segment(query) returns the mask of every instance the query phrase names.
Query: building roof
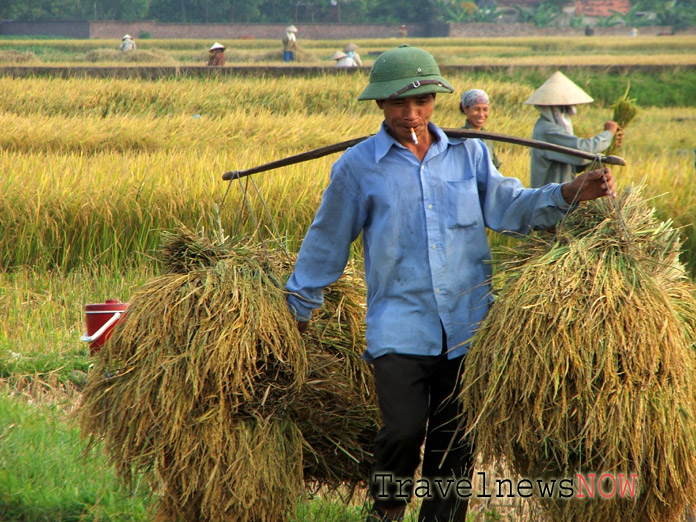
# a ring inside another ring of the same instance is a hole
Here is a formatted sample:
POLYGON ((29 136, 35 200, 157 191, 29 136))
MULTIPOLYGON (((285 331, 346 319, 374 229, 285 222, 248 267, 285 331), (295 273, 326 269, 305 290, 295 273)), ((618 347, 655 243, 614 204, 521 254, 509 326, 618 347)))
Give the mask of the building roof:
POLYGON ((629 12, 631 8, 631 4, 630 0, 577 0, 575 12, 576 16, 582 15, 594 17, 607 17, 612 15, 615 11, 622 14, 625 14, 629 12))
MULTIPOLYGON (((600 16, 604 17, 612 15, 614 11, 624 14, 628 13, 631 8, 631 4, 630 0, 575 0, 575 12, 576 16, 583 15, 596 17, 600 16)), ((516 6, 525 7, 536 7, 542 0, 498 0, 497 4, 499 8, 508 8, 516 6)), ((568 2, 572 7, 572 1, 568 2)))

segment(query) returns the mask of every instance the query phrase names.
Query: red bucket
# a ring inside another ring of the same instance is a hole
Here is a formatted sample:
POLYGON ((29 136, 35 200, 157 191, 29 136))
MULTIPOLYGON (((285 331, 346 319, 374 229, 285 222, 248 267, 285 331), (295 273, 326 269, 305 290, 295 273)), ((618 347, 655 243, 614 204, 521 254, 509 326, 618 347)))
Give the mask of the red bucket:
POLYGON ((87 333, 80 337, 82 341, 90 343, 90 355, 94 355, 108 339, 111 336, 113 328, 125 313, 129 303, 123 303, 116 300, 110 299, 102 303, 85 305, 85 313, 86 317, 87 333))

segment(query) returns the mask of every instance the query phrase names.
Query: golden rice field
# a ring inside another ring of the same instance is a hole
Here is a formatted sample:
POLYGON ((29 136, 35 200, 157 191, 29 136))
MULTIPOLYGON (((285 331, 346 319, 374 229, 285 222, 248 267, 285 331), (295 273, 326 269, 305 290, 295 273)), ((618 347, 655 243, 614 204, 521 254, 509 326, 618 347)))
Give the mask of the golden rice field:
MULTIPOLYGON (((563 37, 429 38, 425 39, 409 38, 407 43, 426 48, 434 55, 440 65, 538 65, 542 64, 567 65, 692 65, 696 63, 696 35, 687 34, 671 37, 643 36, 636 38, 621 36, 599 36, 591 38, 563 37)), ((138 50, 134 53, 118 53, 119 40, 0 40, 0 64, 50 65, 117 65, 121 64, 142 65, 176 65, 205 64, 210 41, 205 40, 183 39, 136 39, 138 50)), ((279 39, 241 39, 235 40, 217 39, 226 46, 227 65, 281 65, 282 52, 279 39)), ((289 65, 321 65, 332 66, 331 55, 346 43, 341 40, 307 40, 299 33, 297 61, 289 65)), ((385 39, 355 39, 365 66, 370 66, 379 53, 402 42, 397 38, 385 39)))
MULTIPOLYGON (((189 224, 210 219, 214 206, 220 203, 228 183, 221 181, 222 172, 250 167, 292 154, 375 132, 382 118, 375 104, 355 101, 368 76, 357 74, 341 77, 281 78, 170 79, 157 81, 94 79, 0 79, 0 161, 3 177, 1 218, 5 229, 0 241, 0 266, 7 270, 21 265, 65 270, 95 263, 117 267, 141 263, 135 252, 145 253, 157 243, 158 229, 171 227, 177 219, 189 224)), ((643 108, 627 130, 622 153, 629 165, 616 171, 622 186, 645 179, 659 212, 682 226, 690 225, 694 216, 693 169, 693 132, 696 110, 692 108, 643 108)), ((326 158, 255 176, 254 180, 279 231, 296 247, 319 201, 333 157, 326 158)), ((529 137, 537 114, 533 108, 522 104, 534 88, 503 81, 481 81, 475 85, 488 91, 493 100, 493 114, 486 128, 502 133, 529 137)), ((591 135, 600 131, 612 108, 593 104, 580 108, 575 127, 578 135, 591 135)), ((498 147, 503 160, 503 173, 527 181, 529 150, 502 144, 498 147)), ((456 96, 439 96, 434 119, 443 128, 463 125, 456 96)), ((242 187, 253 188, 248 182, 233 185, 221 211, 222 226, 230 230, 237 226, 242 187)), ((450 78, 460 92, 472 86, 462 74, 450 78)))
MULTIPOLYGON (((319 74, 310 77, 222 76, 213 78, 101 79, 0 76, 0 287, 0 378, 9 391, 29 392, 22 385, 34 376, 59 391, 80 385, 80 377, 61 378, 73 358, 86 358, 87 349, 78 340, 84 329, 83 306, 110 298, 125 300, 159 269, 151 258, 163 232, 182 222, 195 228, 221 227, 230 235, 259 233, 262 237, 281 236, 291 252, 297 249, 319 203, 335 155, 273 171, 232 183, 222 181, 223 172, 251 167, 292 154, 376 132, 382 118, 375 103, 355 101, 367 80, 367 70, 345 75, 319 74)), ((694 164, 696 106, 684 107, 643 107, 626 131, 623 149, 618 152, 629 164, 615 169, 620 188, 642 182, 661 219, 673 220, 685 238, 683 260, 696 275, 696 168, 694 164)), ((611 39, 603 52, 584 41, 551 42, 542 38, 456 41, 437 39, 417 42, 446 64, 527 64, 545 67, 554 59, 566 64, 695 64, 696 38, 683 36, 677 44, 663 39, 611 39)), ((492 113, 487 130, 530 138, 537 112, 522 102, 535 90, 510 72, 472 81, 468 73, 454 71, 446 76, 458 91, 453 95, 438 95, 433 121, 442 127, 460 127, 464 122, 458 108, 459 94, 471 87, 484 88, 492 98, 492 113)), ((574 122, 576 134, 588 136, 598 133, 613 111, 608 103, 598 102, 580 108, 574 122)), ((529 149, 501 143, 495 147, 502 162, 501 172, 528 182, 529 149)), ((206 42, 143 40, 141 47, 159 49, 173 57, 174 63, 193 63, 205 54, 191 48, 206 42)), ((64 41, 51 59, 36 55, 29 63, 74 64, 95 46, 95 42, 64 41)), ((275 42, 234 41, 228 59, 245 56, 248 64, 272 48, 275 42)), ((302 42, 311 62, 319 63, 332 53, 337 42, 302 42)), ((363 55, 392 47, 393 40, 359 41, 363 55)), ((48 394, 31 391, 35 400, 52 404, 66 400, 64 391, 48 394)), ((0 54, 12 49, 32 47, 25 41, 1 41, 0 54)))
MULTIPOLYGON (((228 184, 220 178, 225 171, 251 167, 292 154, 375 132, 382 120, 376 104, 355 101, 367 79, 367 73, 337 77, 329 75, 309 78, 246 78, 134 80, 96 79, 0 78, 0 166, 2 170, 0 258, 5 288, 20 270, 68 272, 85 268, 125 270, 148 265, 148 256, 159 242, 159 232, 180 222, 208 227, 218 210, 223 228, 231 233, 252 233, 254 228, 243 198, 245 192, 266 235, 274 227, 294 251, 310 222, 328 178, 332 156, 258 175, 241 183, 233 183, 220 209, 228 184), (259 204, 258 189, 267 208, 259 204)), ((660 216, 684 227, 688 250, 694 248, 694 231, 690 228, 695 214, 693 132, 696 115, 695 108, 645 108, 627 130, 622 154, 629 166, 616 169, 620 187, 644 180, 660 216)), ((519 84, 512 77, 510 81, 482 80, 474 85, 488 91, 494 103, 488 130, 530 137, 537 111, 522 104, 534 88, 519 84)), ((611 107, 597 103, 581 107, 574 123, 577 135, 596 134, 611 115, 611 107)), ((501 143, 498 147, 504 173, 528 181, 529 150, 501 143)), ((433 119, 443 128, 463 125, 456 95, 440 95, 433 119)), ((473 86, 462 73, 449 77, 459 92, 473 86)), ((79 310, 70 310, 72 323, 60 326, 74 332, 80 328, 79 310)), ((689 250, 683 256, 693 272, 695 255, 689 250)), ((108 297, 86 293, 82 302, 108 297)), ((113 295, 127 299, 127 289, 115 289, 113 295)), ((2 307, 6 314, 17 314, 15 307, 2 307)), ((14 293, 3 292, 2 300, 14 299, 14 293)))

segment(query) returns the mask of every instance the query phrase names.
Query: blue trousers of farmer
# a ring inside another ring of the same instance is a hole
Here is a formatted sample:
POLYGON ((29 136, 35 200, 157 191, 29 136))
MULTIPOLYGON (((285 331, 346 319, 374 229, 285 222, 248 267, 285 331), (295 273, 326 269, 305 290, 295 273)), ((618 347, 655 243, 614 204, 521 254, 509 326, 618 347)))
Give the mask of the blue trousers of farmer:
MULTIPOLYGON (((444 353, 437 357, 388 354, 374 360, 374 373, 383 426, 374 440, 375 465, 370 487, 375 506, 383 510, 404 505, 411 500, 415 489, 404 485, 404 479, 412 479, 420 461, 422 444, 425 440, 421 477, 415 482, 417 495, 421 481, 452 483, 460 479, 472 480, 473 466, 472 448, 468 441, 462 441, 459 402, 457 398, 460 388, 460 372, 465 356, 449 360, 444 353)), ((468 501, 466 496, 456 494, 454 485, 448 488, 430 488, 431 498, 423 496, 418 522, 465 522, 468 501)))
POLYGON ((294 51, 283 51, 283 61, 286 62, 290 62, 294 61, 294 51))

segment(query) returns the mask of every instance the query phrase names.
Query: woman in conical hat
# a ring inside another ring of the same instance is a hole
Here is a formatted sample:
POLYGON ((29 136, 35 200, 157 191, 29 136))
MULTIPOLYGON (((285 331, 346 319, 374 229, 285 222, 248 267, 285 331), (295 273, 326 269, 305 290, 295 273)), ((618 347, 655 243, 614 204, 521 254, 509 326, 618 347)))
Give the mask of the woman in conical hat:
POLYGON ((132 38, 132 36, 128 34, 125 34, 122 38, 122 42, 119 47, 120 52, 121 51, 131 51, 136 49, 136 45, 132 38))
POLYGON ((336 67, 355 67, 358 65, 353 58, 348 54, 342 51, 336 51, 331 59, 336 61, 336 67))
POLYGON ((339 51, 335 51, 335 52, 330 59, 333 60, 339 60, 346 57, 347 55, 346 56, 345 52, 339 51))
POLYGON ((357 45, 351 42, 346 44, 343 50, 349 58, 353 61, 355 66, 362 66, 363 64, 361 59, 359 55, 356 51, 357 51, 358 47, 357 45))
POLYGON ((283 46, 283 61, 287 62, 291 62, 295 60, 295 51, 297 47, 297 42, 295 33, 299 30, 293 25, 285 27, 285 34, 282 40, 283 46))
POLYGON ((225 46, 217 42, 216 42, 209 48, 209 55, 207 65, 210 66, 225 66, 225 56, 224 54, 225 46))
MULTIPOLYGON (((532 136, 533 139, 568 147, 592 153, 601 153, 611 145, 613 138, 619 143, 624 135, 615 121, 607 121, 602 132, 591 138, 579 138, 574 135, 571 117, 576 114, 576 105, 590 103, 594 101, 589 95, 561 72, 557 70, 524 104, 533 105, 540 111, 540 116, 535 125, 532 136)), ((531 149, 531 187, 537 188, 549 183, 563 183, 571 180, 588 165, 589 161, 555 152, 531 149)))

